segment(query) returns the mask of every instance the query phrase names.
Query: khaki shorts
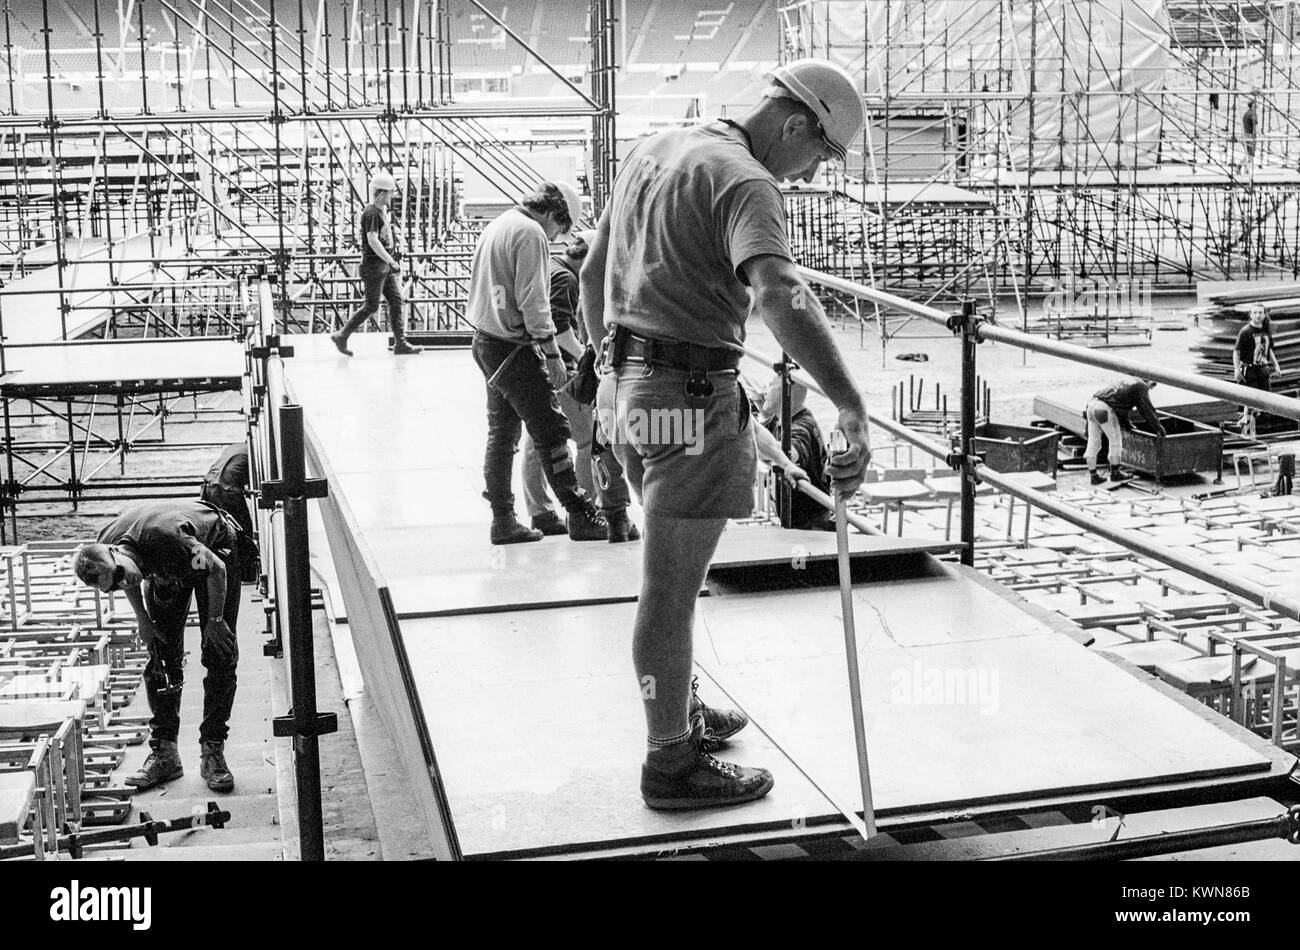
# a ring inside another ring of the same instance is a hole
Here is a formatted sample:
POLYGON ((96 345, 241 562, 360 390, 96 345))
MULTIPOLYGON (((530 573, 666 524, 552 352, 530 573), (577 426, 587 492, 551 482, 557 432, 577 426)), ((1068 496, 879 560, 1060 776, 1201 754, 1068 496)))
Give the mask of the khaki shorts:
POLYGON ((686 371, 656 366, 647 375, 643 364, 628 363, 601 376, 596 405, 600 423, 634 491, 648 514, 687 519, 744 518, 752 514, 757 457, 749 404, 739 385, 735 370, 709 374, 716 390, 708 399, 687 401, 686 371))

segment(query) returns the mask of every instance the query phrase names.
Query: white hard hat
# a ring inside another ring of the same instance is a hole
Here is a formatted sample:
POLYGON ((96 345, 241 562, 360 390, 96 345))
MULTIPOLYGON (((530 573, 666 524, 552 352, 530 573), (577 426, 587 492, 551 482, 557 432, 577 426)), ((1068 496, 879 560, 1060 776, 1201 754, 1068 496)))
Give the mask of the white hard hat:
POLYGON ((396 191, 397 185, 394 176, 387 172, 382 171, 374 175, 371 180, 370 187, 372 193, 379 190, 396 191))
POLYGON ((570 183, 562 181, 552 182, 562 193, 567 206, 571 223, 571 229, 577 227, 583 215, 583 207, 580 195, 576 188, 570 183))
POLYGON ((776 84, 765 91, 764 96, 793 98, 806 106, 820 122, 825 142, 842 162, 846 159, 848 147, 865 125, 863 99, 852 76, 840 66, 825 60, 815 59, 802 59, 780 66, 769 75, 776 84))

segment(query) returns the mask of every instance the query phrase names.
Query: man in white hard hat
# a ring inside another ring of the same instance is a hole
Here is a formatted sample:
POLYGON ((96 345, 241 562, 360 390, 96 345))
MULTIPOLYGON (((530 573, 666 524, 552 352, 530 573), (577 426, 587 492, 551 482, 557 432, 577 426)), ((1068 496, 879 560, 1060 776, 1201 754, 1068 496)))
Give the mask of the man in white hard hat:
POLYGON ((589 496, 579 487, 569 446, 571 427, 557 400, 556 390, 568 383, 570 375, 560 350, 551 313, 549 279, 549 242, 572 229, 582 217, 582 202, 575 188, 564 182, 542 182, 520 203, 491 222, 481 234, 473 256, 466 314, 475 328, 471 351, 487 382, 488 433, 484 469, 486 488, 484 495, 492 507, 491 543, 507 544, 542 540, 543 533, 518 523, 512 486, 513 459, 525 426, 535 446, 546 482, 567 513, 566 532, 573 541, 607 540, 608 527, 589 496))
POLYGON ((347 344, 348 338, 379 310, 381 295, 387 303, 390 329, 394 339, 393 353, 399 355, 419 353, 422 348, 408 343, 405 338, 402 293, 398 274, 400 253, 397 248, 396 237, 387 209, 397 187, 395 178, 387 172, 379 172, 370 183, 371 199, 360 215, 358 240, 362 255, 358 273, 363 285, 364 300, 343 328, 330 336, 337 349, 346 356, 353 355, 347 344))
POLYGON ((692 671, 692 630, 696 597, 726 521, 751 514, 756 463, 754 424, 737 378, 750 300, 781 346, 813 376, 839 409, 838 425, 847 437, 848 449, 829 458, 828 471, 837 490, 855 491, 870 457, 864 401, 836 347, 822 308, 792 262, 779 180, 811 180, 824 160, 843 160, 865 123, 862 99, 852 76, 826 61, 801 60, 778 68, 760 103, 742 118, 658 133, 639 143, 624 161, 581 275, 584 315, 591 340, 605 340, 604 367, 597 403, 601 421, 645 510, 643 580, 634 632, 633 657, 647 720, 648 746, 641 779, 642 798, 651 808, 680 809, 739 804, 764 796, 773 785, 769 771, 720 762, 710 755, 749 722, 742 712, 709 708, 697 696, 692 671), (647 425, 643 416, 667 410, 697 419, 689 438, 673 438, 672 427, 647 425))

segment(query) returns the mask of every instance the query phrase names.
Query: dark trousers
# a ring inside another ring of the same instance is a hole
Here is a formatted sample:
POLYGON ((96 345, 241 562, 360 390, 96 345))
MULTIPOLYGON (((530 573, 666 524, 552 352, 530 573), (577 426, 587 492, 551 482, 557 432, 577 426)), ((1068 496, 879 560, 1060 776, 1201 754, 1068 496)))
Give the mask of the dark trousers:
POLYGON ((381 296, 387 302, 389 327, 395 341, 400 342, 404 340, 405 332, 403 316, 403 298, 397 273, 385 264, 379 269, 364 268, 358 273, 363 285, 364 301, 351 316, 343 331, 344 336, 350 335, 362 326, 367 320, 376 315, 379 309, 381 296))
MULTIPOLYGON (((192 593, 197 597, 200 627, 208 618, 208 595, 204 578, 152 578, 146 580, 143 589, 145 608, 160 633, 150 645, 144 676, 147 697, 152 716, 150 746, 156 749, 162 740, 177 742, 180 728, 181 686, 184 680, 184 636, 192 593), (170 692, 159 692, 168 685, 178 688, 170 692)), ((236 692, 236 662, 216 657, 204 643, 200 657, 205 668, 203 718, 199 732, 201 740, 219 742, 227 739, 229 721, 236 692)), ((237 553, 226 557, 226 595, 223 617, 232 630, 236 629, 239 608, 241 566, 237 553)))
POLYGON ((472 353, 487 382, 488 433, 484 469, 487 497, 495 514, 514 512, 514 498, 512 490, 513 458, 525 426, 536 447, 544 475, 558 502, 569 512, 582 508, 587 497, 579 488, 568 443, 571 433, 570 424, 561 409, 542 360, 531 345, 506 342, 475 332, 472 353))

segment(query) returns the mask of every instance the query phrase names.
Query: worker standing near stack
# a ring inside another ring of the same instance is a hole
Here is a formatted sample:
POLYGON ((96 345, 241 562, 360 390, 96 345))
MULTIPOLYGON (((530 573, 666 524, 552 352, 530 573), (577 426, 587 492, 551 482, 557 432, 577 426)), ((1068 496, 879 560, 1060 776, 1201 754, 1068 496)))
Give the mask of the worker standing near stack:
POLYGON ((393 354, 402 355, 419 353, 422 348, 408 343, 405 339, 403 300, 399 277, 400 253, 397 248, 397 232, 392 225, 388 208, 397 188, 396 179, 389 172, 379 172, 370 183, 371 200, 362 211, 359 221, 358 243, 361 249, 359 276, 363 286, 364 301, 342 329, 330 337, 339 351, 348 356, 354 355, 347 345, 349 337, 379 311, 381 295, 387 304, 390 330, 394 339, 393 354))
POLYGON ((633 656, 647 723, 647 752, 641 776, 641 797, 651 808, 680 809, 740 804, 765 796, 774 783, 769 771, 721 762, 710 755, 749 722, 743 712, 709 708, 697 695, 691 669, 694 604, 727 519, 751 515, 756 467, 755 426, 737 377, 750 301, 784 350, 811 374, 835 405, 849 447, 829 459, 835 489, 856 492, 870 457, 864 401, 835 345, 822 307, 793 264, 779 180, 812 180, 823 160, 842 160, 865 124, 862 97, 849 73, 825 61, 799 60, 776 69, 759 105, 742 118, 661 132, 641 141, 624 161, 582 272, 582 303, 590 340, 604 342, 604 368, 597 399, 598 415, 645 510, 643 579, 634 631, 633 656), (664 439, 663 427, 638 424, 656 412, 699 418, 691 439, 664 439))
POLYGON ((567 533, 572 541, 607 540, 609 528, 588 495, 579 487, 569 446, 571 427, 557 400, 556 391, 567 383, 571 375, 560 350, 551 314, 548 270, 549 242, 572 229, 583 212, 577 189, 565 182, 542 182, 519 204, 494 219, 481 234, 472 259, 467 315, 475 329, 472 354, 486 380, 488 428, 484 467, 485 497, 492 507, 491 543, 500 544, 540 541, 544 534, 518 523, 512 486, 513 459, 525 426, 534 444, 548 485, 567 513, 567 533))

